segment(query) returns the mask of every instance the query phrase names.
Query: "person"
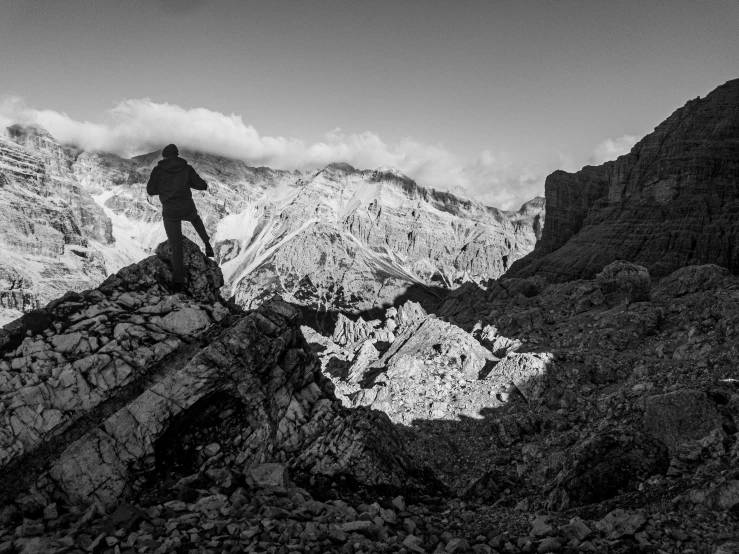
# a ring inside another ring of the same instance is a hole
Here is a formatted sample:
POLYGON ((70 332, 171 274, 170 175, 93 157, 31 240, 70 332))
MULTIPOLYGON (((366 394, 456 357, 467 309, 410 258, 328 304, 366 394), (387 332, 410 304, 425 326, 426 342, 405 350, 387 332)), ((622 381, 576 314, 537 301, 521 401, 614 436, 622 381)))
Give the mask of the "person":
POLYGON ((185 160, 179 157, 177 145, 170 144, 162 150, 163 159, 155 166, 147 183, 147 192, 149 196, 159 196, 162 206, 163 223, 170 247, 173 273, 173 289, 178 292, 182 290, 185 280, 185 271, 183 257, 183 248, 182 221, 190 222, 205 245, 205 256, 215 257, 207 232, 193 200, 191 189, 207 190, 207 184, 185 160))

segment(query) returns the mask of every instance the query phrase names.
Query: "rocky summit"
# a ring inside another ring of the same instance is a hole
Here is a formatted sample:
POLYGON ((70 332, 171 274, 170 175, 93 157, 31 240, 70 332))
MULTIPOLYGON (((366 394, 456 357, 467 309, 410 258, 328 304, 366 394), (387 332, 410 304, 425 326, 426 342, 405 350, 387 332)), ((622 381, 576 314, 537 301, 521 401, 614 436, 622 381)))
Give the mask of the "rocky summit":
MULTIPOLYGON (((118 269, 97 285, 64 294, 44 304, 37 296, 0 334, 0 553, 292 553, 632 553, 727 554, 739 552, 739 281, 732 255, 735 126, 737 80, 680 110, 624 158, 571 175, 557 172, 547 180, 547 221, 542 232, 538 202, 523 207, 520 219, 417 186, 396 171, 363 172, 338 163, 306 176, 193 157, 207 175, 222 163, 230 178, 252 180, 254 198, 244 198, 227 186, 201 205, 209 225, 216 224, 217 262, 204 257, 195 242, 185 239, 186 284, 175 291, 168 243, 151 244, 152 254, 118 269), (444 254, 429 247, 432 236, 478 238, 444 254), (541 238, 532 253, 509 266, 529 233, 541 238), (432 293, 415 298, 406 288, 415 278, 432 293), (262 195, 285 186, 279 210, 262 195), (638 237, 663 237, 675 237, 655 250, 638 237), (382 269, 383 289, 361 279, 382 269), (312 317, 320 306, 330 316, 328 326, 312 317), (495 242, 513 229, 523 242, 495 242), (661 206, 652 220, 644 217, 655 201, 661 206), (243 202, 241 212, 231 214, 228 202, 243 202), (688 256, 684 237, 697 237, 688 256)), ((156 212, 137 185, 157 156, 125 161, 108 155, 77 153, 74 162, 44 134, 21 131, 5 147, 6 200, 21 213, 31 207, 14 199, 35 182, 36 206, 65 214, 63 206, 41 196, 42 189, 70 168, 112 222, 113 243, 73 213, 67 217, 69 237, 108 261, 126 222, 130 247, 144 250, 133 221, 153 225, 156 212), (27 152, 42 146, 57 154, 42 165, 27 152)), ((36 226, 68 249, 61 228, 36 226)), ((61 252, 39 254, 36 269, 61 252)), ((23 298, 23 282, 18 281, 13 298, 23 298)))

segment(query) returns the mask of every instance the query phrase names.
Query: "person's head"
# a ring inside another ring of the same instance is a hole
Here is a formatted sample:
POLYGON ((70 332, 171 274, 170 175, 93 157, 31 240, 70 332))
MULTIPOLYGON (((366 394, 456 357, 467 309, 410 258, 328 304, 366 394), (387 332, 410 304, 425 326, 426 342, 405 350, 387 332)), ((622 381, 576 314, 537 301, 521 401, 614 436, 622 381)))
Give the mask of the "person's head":
POLYGON ((163 149, 162 153, 162 157, 165 158, 173 157, 177 157, 179 153, 177 146, 173 144, 169 144, 163 149))

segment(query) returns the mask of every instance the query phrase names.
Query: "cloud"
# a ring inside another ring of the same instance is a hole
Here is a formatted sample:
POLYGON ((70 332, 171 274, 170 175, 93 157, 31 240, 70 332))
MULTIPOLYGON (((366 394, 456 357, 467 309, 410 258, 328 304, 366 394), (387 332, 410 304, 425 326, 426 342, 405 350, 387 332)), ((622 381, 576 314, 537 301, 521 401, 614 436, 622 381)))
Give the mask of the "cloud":
POLYGON ((614 160, 620 156, 629 153, 632 148, 640 138, 636 136, 627 134, 615 139, 608 138, 599 144, 594 151, 590 159, 591 165, 599 165, 607 161, 614 160))
POLYGON ((252 165, 262 165, 284 169, 309 169, 323 167, 332 162, 345 162, 361 169, 390 165, 398 168, 422 185, 444 190, 464 190, 468 196, 503 209, 516 208, 526 200, 543 193, 544 178, 554 167, 522 166, 512 163, 505 153, 482 152, 474 159, 462 160, 441 144, 429 144, 409 137, 390 145, 374 132, 344 133, 339 128, 326 133, 321 141, 308 145, 298 138, 263 136, 237 114, 225 114, 204 108, 186 108, 176 105, 141 99, 123 101, 103 115, 101 122, 77 121, 61 111, 31 109, 20 98, 0 98, 0 125, 6 126, 12 123, 34 123, 43 126, 62 144, 75 145, 86 150, 110 152, 129 157, 157 150, 172 141, 180 147, 243 160, 252 165))

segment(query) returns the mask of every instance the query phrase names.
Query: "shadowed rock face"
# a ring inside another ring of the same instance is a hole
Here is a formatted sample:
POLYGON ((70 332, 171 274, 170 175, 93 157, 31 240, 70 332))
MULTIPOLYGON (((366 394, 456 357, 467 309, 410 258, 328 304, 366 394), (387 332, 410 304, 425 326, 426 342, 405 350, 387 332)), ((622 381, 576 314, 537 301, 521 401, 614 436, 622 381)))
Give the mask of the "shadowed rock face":
POLYGON ((241 437, 237 449, 229 452, 228 464, 239 473, 260 462, 283 462, 295 471, 328 477, 347 475, 362 486, 421 490, 433 483, 407 456, 387 416, 365 409, 345 410, 328 389, 317 361, 298 330, 299 309, 279 300, 270 300, 256 311, 245 313, 221 299, 222 274, 214 262, 203 257, 195 244, 185 240, 185 259, 188 269, 186 294, 171 295, 171 270, 167 245, 160 245, 156 255, 121 270, 96 289, 65 295, 0 335, 4 358, 0 365, 3 425, 0 429, 0 458, 3 504, 27 488, 46 498, 111 506, 136 486, 138 477, 169 461, 157 458, 158 445, 171 426, 211 400, 227 398, 238 408, 241 437))
POLYGON ((739 197, 739 79, 727 82, 702 99, 691 100, 635 145, 630 153, 597 167, 586 167, 577 173, 555 172, 547 178, 545 185, 547 223, 542 236, 533 253, 513 265, 506 275, 512 277, 544 276, 556 282, 592 277, 614 260, 626 260, 644 266, 653 277, 662 277, 684 266, 712 263, 727 268, 733 273, 739 272, 739 197))

